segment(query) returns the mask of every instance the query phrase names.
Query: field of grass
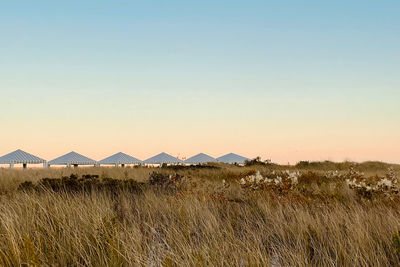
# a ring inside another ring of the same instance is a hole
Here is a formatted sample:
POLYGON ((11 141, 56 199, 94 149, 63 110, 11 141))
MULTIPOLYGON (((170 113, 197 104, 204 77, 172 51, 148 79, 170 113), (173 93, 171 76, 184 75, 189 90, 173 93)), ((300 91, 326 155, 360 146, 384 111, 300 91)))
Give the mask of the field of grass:
POLYGON ((399 266, 400 248, 400 206, 397 181, 400 173, 400 166, 374 162, 360 164, 323 162, 317 163, 302 162, 296 166, 282 166, 270 164, 255 164, 243 167, 220 164, 203 167, 129 168, 96 168, 34 169, 20 170, 0 169, 0 265, 55 266, 77 265, 88 266, 399 266))

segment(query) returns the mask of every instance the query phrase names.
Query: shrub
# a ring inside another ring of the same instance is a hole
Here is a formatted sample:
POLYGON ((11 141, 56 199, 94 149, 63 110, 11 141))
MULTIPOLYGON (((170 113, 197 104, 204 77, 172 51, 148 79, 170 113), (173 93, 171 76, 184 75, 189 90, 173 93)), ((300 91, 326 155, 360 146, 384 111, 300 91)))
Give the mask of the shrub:
POLYGON ((382 195, 387 197, 391 199, 395 196, 399 194, 400 190, 398 183, 398 179, 394 172, 393 168, 389 168, 387 174, 383 177, 375 176, 375 179, 367 179, 362 172, 355 171, 354 167, 352 167, 346 177, 346 181, 349 187, 354 190, 360 195, 370 199, 374 195, 382 195))
POLYGON ((103 191, 115 194, 122 191, 133 192, 137 193, 142 191, 143 184, 131 179, 122 180, 110 178, 101 178, 97 175, 82 175, 82 178, 78 178, 78 176, 73 173, 70 177, 54 178, 43 178, 35 185, 31 182, 24 182, 19 185, 18 189, 22 191, 34 190, 39 192, 45 190, 50 190, 56 192, 83 193, 81 192, 89 193, 93 191, 103 191))
POLYGON ((149 180, 149 184, 154 188, 158 190, 169 191, 176 191, 182 184, 182 183, 184 176, 182 176, 178 174, 172 175, 155 172, 154 172, 150 175, 149 180))
POLYGON ((209 164, 190 165, 189 166, 181 165, 168 165, 164 164, 163 163, 162 168, 173 170, 175 171, 184 170, 191 170, 210 169, 217 170, 221 169, 221 167, 209 164))

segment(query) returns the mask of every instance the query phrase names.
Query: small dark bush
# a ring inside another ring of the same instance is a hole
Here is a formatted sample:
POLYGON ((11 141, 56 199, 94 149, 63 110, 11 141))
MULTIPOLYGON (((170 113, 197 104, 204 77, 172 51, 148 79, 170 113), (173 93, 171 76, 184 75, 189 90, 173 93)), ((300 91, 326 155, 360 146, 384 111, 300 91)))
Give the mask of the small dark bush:
POLYGON ((154 172, 150 175, 149 179, 149 183, 153 188, 157 189, 161 189, 165 191, 176 191, 181 184, 182 181, 184 177, 178 174, 172 175, 165 174, 154 172))
POLYGON ((257 157, 251 160, 246 160, 244 164, 245 166, 262 165, 272 165, 271 160, 262 161, 261 158, 262 157, 257 157))
POLYGON ((99 178, 99 175, 92 175, 88 174, 90 175, 82 175, 82 179, 95 179, 99 178))
POLYGON ((162 165, 162 168, 168 169, 176 171, 183 170, 189 170, 206 169, 212 169, 216 170, 221 169, 220 167, 212 165, 205 164, 203 165, 190 165, 186 166, 182 165, 171 165, 169 166, 165 164, 166 165, 162 165))
POLYGON ((167 174, 165 174, 154 172, 150 175, 149 180, 149 184, 152 185, 162 185, 166 184, 170 182, 169 175, 167 174))
POLYGON ((310 166, 310 162, 308 161, 302 161, 298 162, 295 166, 298 168, 306 168, 310 166))

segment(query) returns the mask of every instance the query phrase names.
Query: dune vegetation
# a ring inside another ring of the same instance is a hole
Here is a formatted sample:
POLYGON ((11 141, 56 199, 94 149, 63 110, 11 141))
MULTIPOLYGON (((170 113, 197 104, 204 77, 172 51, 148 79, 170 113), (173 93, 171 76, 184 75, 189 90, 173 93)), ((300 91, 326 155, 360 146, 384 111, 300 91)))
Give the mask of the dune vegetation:
POLYGON ((173 166, 158 168, 137 167, 117 168, 72 168, 16 170, 0 169, 0 266, 29 266, 399 266, 400 252, 400 203, 398 178, 400 173, 400 166, 376 162, 361 163, 301 162, 295 166, 283 166, 254 160, 243 166, 216 164, 194 167, 173 166))

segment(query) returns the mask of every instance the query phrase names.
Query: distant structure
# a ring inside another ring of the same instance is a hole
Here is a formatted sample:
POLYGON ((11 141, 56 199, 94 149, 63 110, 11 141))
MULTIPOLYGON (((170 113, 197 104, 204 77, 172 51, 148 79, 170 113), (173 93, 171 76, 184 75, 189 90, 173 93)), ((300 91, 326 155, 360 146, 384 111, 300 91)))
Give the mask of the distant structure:
POLYGON ((216 162, 218 161, 214 158, 208 155, 203 153, 200 153, 196 155, 191 157, 184 161, 185 164, 192 164, 192 165, 208 163, 212 162, 216 162))
POLYGON ((246 160, 250 160, 251 159, 232 153, 228 153, 230 154, 227 154, 218 158, 217 157, 217 161, 230 164, 244 164, 246 160))
POLYGON ((71 152, 66 154, 50 161, 48 163, 49 166, 54 165, 67 165, 65 166, 70 167, 72 166, 77 167, 80 165, 92 165, 97 166, 98 162, 94 160, 73 151, 71 152))
POLYGON ((232 153, 227 154, 216 159, 204 153, 200 153, 185 160, 180 159, 163 152, 148 159, 143 161, 124 153, 119 152, 98 162, 92 159, 77 153, 73 151, 48 162, 43 159, 28 153, 21 150, 17 150, 13 152, 0 157, 0 164, 9 164, 10 168, 13 168, 15 164, 22 164, 23 168, 27 168, 27 164, 43 164, 43 168, 54 165, 64 165, 68 167, 72 166, 77 167, 80 165, 91 165, 95 166, 106 165, 111 165, 124 167, 129 164, 154 165, 159 165, 168 164, 175 165, 182 164, 192 165, 219 162, 231 164, 244 164, 246 160, 250 160, 251 159, 232 153))
POLYGON ((47 167, 46 160, 43 159, 36 156, 23 151, 19 149, 15 151, 0 157, 0 164, 9 164, 10 168, 14 168, 14 164, 22 164, 24 169, 27 168, 27 164, 43 164, 44 167, 47 167))
POLYGON ((141 164, 144 162, 136 158, 121 152, 119 152, 98 162, 100 166, 101 165, 113 165, 117 168, 120 164, 122 166, 120 167, 125 167, 125 165, 130 164, 141 164))
POLYGON ((159 154, 148 159, 143 162, 146 164, 151 164, 149 165, 156 164, 160 164, 158 165, 167 164, 182 164, 185 162, 181 160, 166 153, 163 152, 159 154))

